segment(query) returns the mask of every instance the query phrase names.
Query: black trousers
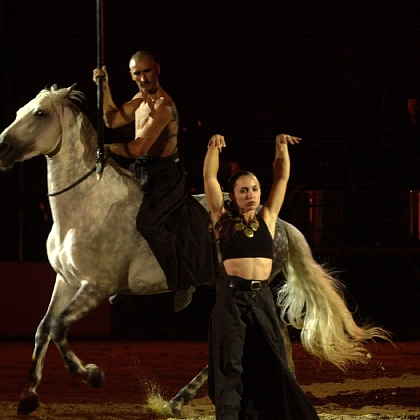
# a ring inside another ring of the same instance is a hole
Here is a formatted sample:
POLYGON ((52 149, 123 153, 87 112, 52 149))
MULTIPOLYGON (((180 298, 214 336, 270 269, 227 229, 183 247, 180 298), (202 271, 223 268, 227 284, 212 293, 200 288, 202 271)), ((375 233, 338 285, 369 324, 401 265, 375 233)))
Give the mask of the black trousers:
POLYGON ((312 420, 319 419, 314 408, 287 365, 287 358, 271 292, 268 286, 256 291, 247 291, 226 287, 219 293, 211 316, 209 334, 209 379, 208 384, 209 396, 216 406, 216 420, 312 420))
POLYGON ((197 285, 213 281, 217 268, 217 256, 212 232, 209 228, 209 216, 206 211, 187 191, 183 165, 180 161, 176 162, 177 154, 164 158, 153 158, 141 163, 147 171, 147 181, 143 187, 145 194, 136 221, 137 228, 148 243, 166 276, 169 289, 175 291, 187 289, 191 285, 197 285))

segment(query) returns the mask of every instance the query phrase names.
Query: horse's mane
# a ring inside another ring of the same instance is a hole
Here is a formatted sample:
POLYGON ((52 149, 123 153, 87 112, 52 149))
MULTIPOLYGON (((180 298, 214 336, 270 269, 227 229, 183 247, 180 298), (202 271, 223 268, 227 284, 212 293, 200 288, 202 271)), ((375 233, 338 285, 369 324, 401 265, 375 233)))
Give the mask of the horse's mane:
POLYGON ((82 113, 83 111, 80 107, 86 107, 87 103, 87 99, 85 95, 81 91, 73 89, 73 87, 69 88, 59 88, 56 83, 50 86, 46 86, 39 94, 39 95, 51 93, 55 95, 55 97, 59 102, 61 104, 68 104, 70 103, 74 105, 73 110, 76 106, 82 113))
MULTIPOLYGON (((53 85, 45 87, 37 96, 45 94, 49 95, 53 94, 55 98, 60 104, 65 105, 70 105, 72 109, 75 113, 83 112, 83 110, 79 107, 87 105, 87 99, 83 92, 73 89, 74 85, 70 88, 58 88, 57 84, 53 84, 53 85)), ((119 175, 126 176, 130 178, 134 178, 133 174, 129 171, 123 168, 110 156, 107 160, 107 164, 114 168, 114 169, 119 175)))

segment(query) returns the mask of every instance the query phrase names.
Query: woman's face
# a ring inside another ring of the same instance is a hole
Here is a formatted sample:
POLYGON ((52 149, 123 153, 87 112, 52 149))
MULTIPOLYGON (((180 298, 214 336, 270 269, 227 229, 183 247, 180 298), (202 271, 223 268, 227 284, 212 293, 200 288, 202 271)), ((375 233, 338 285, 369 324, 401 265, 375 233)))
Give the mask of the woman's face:
POLYGON ((235 201, 241 213, 242 213, 254 210, 258 207, 260 203, 261 195, 260 185, 256 177, 252 175, 245 175, 239 177, 235 183, 233 197, 231 194, 231 199, 235 201))

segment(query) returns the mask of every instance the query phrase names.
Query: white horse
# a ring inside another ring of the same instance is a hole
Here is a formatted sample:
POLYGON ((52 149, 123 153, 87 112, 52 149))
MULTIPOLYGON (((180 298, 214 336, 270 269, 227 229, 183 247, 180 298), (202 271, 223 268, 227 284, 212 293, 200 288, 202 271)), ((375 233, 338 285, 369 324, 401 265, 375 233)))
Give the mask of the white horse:
MULTIPOLYGON (((143 295, 168 292, 165 276, 144 238, 137 232, 135 220, 142 201, 142 190, 132 175, 108 158, 100 182, 94 177, 96 162, 97 134, 87 117, 80 110, 77 104, 84 99, 83 94, 70 88, 60 89, 54 87, 43 90, 32 100, 18 111, 15 121, 0 134, 0 168, 11 168, 15 162, 20 162, 41 154, 46 156, 48 171, 48 192, 54 223, 47 242, 48 259, 58 275, 48 309, 37 329, 33 354, 28 377, 28 384, 20 398, 18 413, 30 413, 40 405, 36 391, 41 380, 44 361, 50 339, 56 344, 69 371, 97 389, 103 385, 104 374, 96 365, 83 363, 71 349, 67 340, 67 331, 71 325, 85 316, 113 294, 126 293, 143 295)), ((282 308, 283 319, 301 330, 302 343, 309 352, 340 367, 360 359, 366 353, 362 341, 376 337, 387 339, 387 334, 381 328, 357 327, 340 293, 337 281, 314 260, 304 237, 296 228, 278 218, 276 233, 273 270, 271 280, 281 271, 285 272, 287 282, 279 291, 278 303, 282 308)), ((205 202, 204 196, 196 196, 197 200, 205 202)))

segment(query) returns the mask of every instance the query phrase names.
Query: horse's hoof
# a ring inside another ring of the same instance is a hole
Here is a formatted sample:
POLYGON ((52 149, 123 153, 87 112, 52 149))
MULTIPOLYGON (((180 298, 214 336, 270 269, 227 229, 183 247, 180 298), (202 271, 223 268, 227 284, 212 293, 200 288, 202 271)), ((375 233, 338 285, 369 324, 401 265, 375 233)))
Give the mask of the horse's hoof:
POLYGON ((33 393, 28 393, 28 396, 24 397, 21 396, 21 400, 20 400, 17 412, 17 414, 29 414, 34 411, 39 407, 39 397, 37 394, 33 393))
POLYGON ((105 376, 104 372, 99 369, 96 365, 92 364, 87 364, 89 365, 84 366, 88 373, 88 376, 85 381, 88 384, 97 389, 102 389, 105 377, 105 376))
POLYGON ((171 399, 171 401, 166 402, 164 406, 164 411, 169 413, 176 417, 180 417, 182 416, 181 407, 182 409, 182 404, 178 403, 174 403, 171 399))

